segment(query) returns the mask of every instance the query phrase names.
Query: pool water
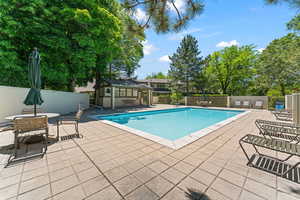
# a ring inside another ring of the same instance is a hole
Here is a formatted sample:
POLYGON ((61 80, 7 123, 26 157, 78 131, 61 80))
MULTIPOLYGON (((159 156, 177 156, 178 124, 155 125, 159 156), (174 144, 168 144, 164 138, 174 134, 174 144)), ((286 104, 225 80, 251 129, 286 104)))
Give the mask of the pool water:
POLYGON ((135 129, 145 132, 173 141, 195 132, 208 127, 222 121, 244 112, 244 111, 227 110, 223 110, 200 108, 179 108, 175 109, 171 109, 154 111, 150 111, 131 113, 111 115, 101 116, 97 116, 97 119, 103 120, 107 120, 135 129))

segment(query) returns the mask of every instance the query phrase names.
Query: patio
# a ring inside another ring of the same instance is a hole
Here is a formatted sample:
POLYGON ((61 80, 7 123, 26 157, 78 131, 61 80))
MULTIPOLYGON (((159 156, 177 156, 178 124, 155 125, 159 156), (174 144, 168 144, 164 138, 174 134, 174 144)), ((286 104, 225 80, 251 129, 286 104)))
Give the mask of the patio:
MULTIPOLYGON (((270 112, 263 110, 255 110, 231 123, 176 151, 167 147, 114 127, 95 121, 90 120, 87 116, 99 112, 95 110, 86 113, 78 128, 83 138, 62 137, 66 140, 49 145, 47 153, 42 159, 38 158, 3 168, 9 152, 2 150, 0 156, 0 199, 77 199, 98 200, 102 199, 113 200, 123 199, 130 200, 154 200, 158 199, 167 200, 198 199, 205 200, 212 199, 228 200, 232 199, 257 200, 261 199, 280 200, 295 200, 300 198, 300 185, 289 180, 246 166, 247 161, 239 146, 238 140, 246 134, 258 132, 254 123, 254 119, 262 119, 275 120, 270 112)), ((74 134, 74 128, 70 126, 61 126, 60 136, 66 136, 74 134)), ((136 110, 158 109, 172 107, 165 105, 161 105, 151 108, 140 108, 136 110)), ((56 137, 56 127, 50 124, 50 134, 56 137)), ((38 145, 30 145, 28 151, 34 151, 38 149, 38 145)), ((270 151, 268 155, 282 156, 270 151)))

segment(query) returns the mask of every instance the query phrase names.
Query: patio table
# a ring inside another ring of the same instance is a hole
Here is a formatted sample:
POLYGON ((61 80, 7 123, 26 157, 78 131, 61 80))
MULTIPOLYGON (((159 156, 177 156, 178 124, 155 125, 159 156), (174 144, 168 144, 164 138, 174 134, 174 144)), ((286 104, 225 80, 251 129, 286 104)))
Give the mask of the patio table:
MULTIPOLYGON (((21 117, 19 118, 26 117, 34 117, 34 114, 21 114, 19 115, 8 116, 4 118, 7 120, 14 120, 14 118, 19 117, 17 118, 21 117)), ((49 118, 59 117, 61 115, 58 113, 37 113, 36 116, 45 116, 45 115, 49 118)))
MULTIPOLYGON (((10 120, 11 121, 15 119, 13 118, 19 117, 17 118, 28 117, 35 117, 35 115, 33 114, 19 114, 21 115, 17 115, 9 116, 5 117, 6 120, 10 120)), ((61 115, 58 113, 37 113, 36 116, 47 116, 49 118, 53 118, 58 117, 61 115)), ((57 120, 57 140, 59 139, 58 136, 59 129, 58 122, 57 120)))

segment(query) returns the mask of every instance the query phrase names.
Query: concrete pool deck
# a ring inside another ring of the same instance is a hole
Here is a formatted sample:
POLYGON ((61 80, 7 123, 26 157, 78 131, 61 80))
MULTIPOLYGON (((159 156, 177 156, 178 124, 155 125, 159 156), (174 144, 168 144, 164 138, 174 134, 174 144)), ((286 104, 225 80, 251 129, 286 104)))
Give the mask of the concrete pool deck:
MULTIPOLYGON (((275 120, 270 112, 263 110, 254 110, 250 113, 179 149, 175 150, 131 133, 100 122, 91 120, 85 117, 79 126, 83 138, 71 138, 75 131, 72 126, 61 126, 61 134, 65 140, 50 144, 46 155, 42 158, 33 159, 3 168, 10 151, 0 150, 0 199, 53 199, 85 199, 89 200, 98 199, 154 200, 159 199, 168 200, 199 199, 203 200, 230 199, 257 200, 261 199, 280 200, 295 200, 300 198, 300 185, 294 182, 257 169, 246 166, 247 161, 239 146, 238 141, 241 137, 249 133, 258 133, 253 120, 262 119, 275 120)), ((22 146, 21 151, 33 152, 39 150, 39 145, 22 146)), ((159 105, 153 108, 136 108, 142 111, 147 110, 174 107, 166 105, 159 105)), ((262 152, 280 158, 281 154, 266 150, 262 152)), ((56 127, 50 124, 50 133, 55 137, 56 127)), ((101 113, 101 111, 92 111, 84 116, 101 113)), ((249 146, 248 151, 254 151, 249 146)), ((294 161, 300 160, 296 157, 294 161)))

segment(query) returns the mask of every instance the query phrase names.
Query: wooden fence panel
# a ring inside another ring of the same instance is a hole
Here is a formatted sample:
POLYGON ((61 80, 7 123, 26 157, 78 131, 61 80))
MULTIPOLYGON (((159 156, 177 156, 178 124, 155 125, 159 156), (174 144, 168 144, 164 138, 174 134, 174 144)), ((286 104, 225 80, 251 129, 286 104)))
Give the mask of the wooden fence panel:
POLYGON ((158 97, 158 99, 157 103, 160 104, 170 104, 171 102, 171 98, 169 97, 158 97))

